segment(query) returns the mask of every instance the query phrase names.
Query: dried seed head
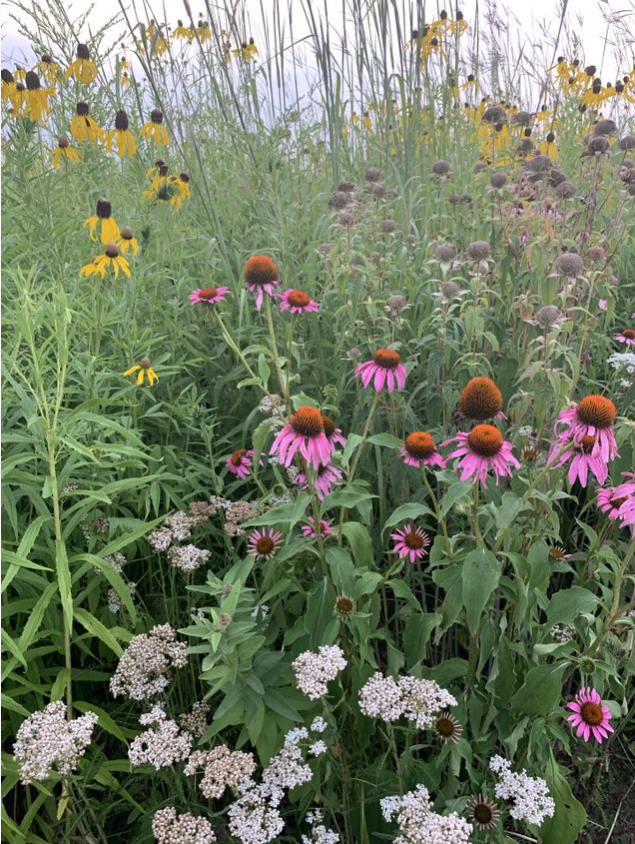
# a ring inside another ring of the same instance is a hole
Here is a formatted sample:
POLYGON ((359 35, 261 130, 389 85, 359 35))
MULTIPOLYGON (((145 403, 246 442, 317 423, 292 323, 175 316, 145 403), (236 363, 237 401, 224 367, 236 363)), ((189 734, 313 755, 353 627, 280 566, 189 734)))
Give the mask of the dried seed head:
POLYGON ((577 191, 576 185, 566 179, 558 185, 555 190, 556 195, 560 198, 569 199, 575 196, 577 191))
POLYGON ((340 210, 350 203, 350 196, 348 192, 336 190, 334 191, 329 200, 328 205, 331 208, 340 210))
POLYGON ((589 153, 594 154, 601 155, 608 151, 609 147, 609 143, 606 137, 602 136, 596 136, 591 139, 588 144, 587 148, 589 153))
POLYGON ((347 193, 352 193, 355 189, 355 184, 351 181, 347 180, 343 180, 336 186, 336 191, 347 193))
POLYGON ((603 119, 598 121, 595 125, 594 130, 594 134, 602 136, 608 136, 614 134, 617 130, 617 126, 614 120, 608 119, 603 119))
POLYGON ((490 178, 490 185, 495 189, 500 189, 506 184, 507 178, 505 174, 499 172, 493 174, 490 178))
POLYGON ((530 160, 527 165, 527 170, 534 174, 544 173, 550 170, 552 165, 551 158, 546 155, 538 155, 530 160))
POLYGON ((457 251, 454 245, 448 242, 445 242, 438 245, 435 252, 435 257, 439 262, 447 263, 451 261, 456 257, 457 251))
POLYGON ((450 280, 448 280, 441 285, 441 291, 443 298, 447 301, 452 299, 457 298, 460 293, 460 288, 458 284, 450 280))
POLYGON ((344 227, 349 227, 355 224, 356 220, 355 216, 349 212, 345 211, 340 214, 338 220, 338 224, 344 227))
POLYGON ((518 111, 513 117, 513 124, 524 127, 529 125, 531 120, 531 116, 528 112, 524 111, 518 111))
POLYGON ((449 162, 442 160, 438 160, 432 164, 432 172, 434 175, 443 176, 447 175, 451 172, 451 168, 449 162))
POLYGON ((385 196, 386 190, 383 184, 379 182, 375 182, 371 184, 371 191, 373 195, 377 198, 381 198, 385 196))
POLYGON ((560 184, 566 181, 566 176, 560 171, 553 169, 550 173, 549 178, 549 182, 550 186, 556 188, 560 184))
POLYGON ((600 246, 592 246, 587 251, 587 256, 591 262, 597 262, 605 259, 606 255, 605 250, 600 246))
POLYGON ((574 277, 581 274, 583 270, 583 262, 581 257, 576 253, 565 252, 558 257, 555 262, 555 268, 560 274, 571 277, 574 277))
POLYGON ((378 182, 381 177, 381 170, 375 167, 371 167, 366 170, 365 176, 366 182, 378 182))
POLYGON ((635 149, 635 136, 630 135, 626 135, 618 141, 618 145, 620 149, 625 151, 628 150, 635 149))
POLYGON ((475 164, 473 168, 473 172, 476 174, 483 171, 488 169, 488 165, 486 162, 480 161, 475 164))
POLYGON ((504 109, 499 106, 491 106, 483 112, 482 120, 483 122, 495 124, 498 123, 503 123, 507 122, 507 115, 504 109))
POLYGON ((380 227, 382 232, 386 234, 394 233, 396 229, 396 225, 393 219, 388 218, 383 220, 380 227))
POLYGON ((470 243, 467 249, 467 254, 469 258, 475 261, 487 260, 491 255, 491 248, 489 243, 485 241, 476 241, 471 243, 470 243))

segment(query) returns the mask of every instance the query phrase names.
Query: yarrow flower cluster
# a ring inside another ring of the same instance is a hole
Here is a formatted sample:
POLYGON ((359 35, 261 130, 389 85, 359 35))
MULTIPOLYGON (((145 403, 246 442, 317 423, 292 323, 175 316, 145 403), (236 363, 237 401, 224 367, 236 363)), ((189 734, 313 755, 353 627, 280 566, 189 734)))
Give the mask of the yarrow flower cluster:
MULTIPOLYGON (((260 784, 250 778, 244 779, 237 787, 239 797, 228 810, 229 832, 244 844, 267 844, 281 834, 284 829, 284 822, 279 807, 287 791, 310 781, 312 777, 312 770, 305 762, 300 742, 310 740, 310 731, 303 727, 293 729, 285 736, 284 745, 263 771, 260 784)), ((322 726, 321 719, 316 719, 311 726, 322 726)))
POLYGON ((50 769, 55 767, 60 774, 67 775, 77 768, 79 762, 91 740, 98 717, 95 713, 89 712, 75 719, 67 721, 65 704, 60 701, 50 702, 44 709, 32 713, 19 727, 13 748, 14 760, 20 764, 21 782, 26 785, 36 781, 45 781, 50 775, 50 769))
POLYGON ((185 654, 186 644, 177 641, 176 632, 169 624, 156 625, 148 634, 139 634, 133 638, 119 661, 115 672, 110 681, 110 689, 115 698, 122 695, 137 701, 147 700, 163 692, 171 680, 175 669, 184 667, 188 662, 185 654))
POLYGON ((302 835, 302 844, 339 844, 340 840, 339 834, 329 829, 324 825, 323 818, 323 814, 321 810, 312 810, 307 813, 306 820, 311 827, 310 835, 302 835))
POLYGON ((520 773, 512 773, 511 768, 511 763, 499 755, 495 755, 489 761, 489 768, 498 775, 499 781, 495 787, 495 794, 498 798, 512 801, 511 816, 515 819, 539 826, 543 823, 545 819, 554 815, 555 809, 555 804, 549 793, 547 783, 541 778, 528 776, 524 768, 520 773))
POLYGON ((346 667, 347 663, 342 650, 339 646, 321 646, 318 653, 307 651, 299 655, 292 664, 293 669, 298 687, 304 694, 312 700, 316 700, 328 693, 327 682, 335 679, 338 673, 346 667))
POLYGON ((166 714, 162 707, 155 705, 149 713, 142 715, 139 719, 140 724, 151 727, 137 736, 130 745, 128 754, 132 765, 150 764, 156 769, 173 765, 176 762, 185 760, 190 754, 193 739, 191 734, 181 730, 176 722, 167 718, 166 714))
POLYGON ((196 571, 200 566, 207 562, 212 553, 208 550, 201 549, 192 544, 188 544, 183 546, 174 546, 169 549, 168 554, 168 558, 171 564, 182 572, 186 574, 196 571))
POLYGON ((252 754, 238 751, 233 752, 223 745, 219 745, 208 751, 194 751, 190 756, 184 771, 186 775, 194 775, 202 767, 203 777, 198 785, 204 797, 208 799, 218 799, 222 797, 227 787, 234 789, 255 772, 256 764, 252 754))
POLYGON ((359 706, 363 714, 373 718, 380 718, 388 722, 395 721, 404 716, 419 729, 426 729, 434 726, 435 720, 434 716, 446 709, 457 705, 457 701, 452 695, 433 680, 421 679, 406 675, 395 680, 391 677, 384 677, 380 672, 376 672, 359 691, 359 706))
POLYGON ((208 820, 202 817, 196 817, 189 813, 177 814, 175 807, 167 807, 154 813, 152 824, 152 832, 158 844, 214 844, 216 837, 208 820))
POLYGON ((196 701, 193 705, 190 713, 184 713, 179 716, 179 722, 183 730, 188 732, 195 737, 199 737, 204 733, 207 726, 207 716, 209 712, 209 704, 205 701, 196 701))
POLYGON ((394 815, 400 833, 394 840, 394 844, 456 844, 469 844, 469 837, 473 829, 472 825, 455 813, 443 816, 432 811, 429 792, 423 785, 418 785, 415 789, 402 796, 389 796, 380 801, 381 810, 385 820, 391 823, 394 815))

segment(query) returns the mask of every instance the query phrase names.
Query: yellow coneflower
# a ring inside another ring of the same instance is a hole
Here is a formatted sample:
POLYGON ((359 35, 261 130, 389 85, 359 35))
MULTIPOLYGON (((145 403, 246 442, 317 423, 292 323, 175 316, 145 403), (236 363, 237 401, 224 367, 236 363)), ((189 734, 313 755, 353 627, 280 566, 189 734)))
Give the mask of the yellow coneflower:
POLYGON ((244 61, 254 61, 257 55, 258 57, 259 51, 252 36, 249 41, 243 41, 239 47, 233 50, 233 54, 236 58, 240 58, 244 61))
POLYGON ((126 254, 130 249, 135 257, 138 254, 139 250, 138 242, 134 236, 132 229, 128 226, 124 226, 121 230, 118 244, 122 254, 126 254))
POLYGON ((555 134, 550 131, 547 135, 545 140, 539 143, 538 147, 540 154, 549 156, 553 160, 557 160, 558 150, 555 140, 555 134))
POLYGON ((151 180, 150 188, 143 191, 142 194, 147 200, 152 201, 157 198, 169 199, 172 193, 168 191, 168 195, 164 197, 159 197, 160 192, 166 189, 168 173, 168 166, 160 159, 155 162, 156 174, 151 177, 149 174, 155 169, 151 167, 147 174, 151 180))
POLYGON ((102 279, 105 278, 107 272, 112 270, 116 279, 121 271, 130 278, 130 272, 128 261, 119 253, 119 249, 116 243, 111 242, 106 245, 104 253, 93 258, 90 263, 81 268, 79 272, 80 276, 100 275, 102 279))
POLYGON ((462 11, 456 11, 456 20, 449 20, 447 30, 450 35, 461 35, 469 28, 469 24, 465 20, 462 11))
POLYGON ((41 57, 40 61, 33 67, 33 70, 41 72, 45 80, 49 85, 53 85, 56 82, 61 70, 60 66, 54 62, 50 54, 45 53, 41 57))
POLYGON ((25 76, 26 86, 26 109, 27 115, 32 121, 37 122, 44 123, 50 109, 49 97, 54 96, 54 89, 42 89, 38 75, 33 71, 28 71, 25 76))
POLYGON ((13 75, 16 83, 25 83, 26 75, 26 71, 20 66, 16 66, 13 72, 13 75))
POLYGON ((62 159, 69 161, 80 161, 80 156, 78 150, 70 146, 70 142, 66 136, 61 136, 58 140, 58 146, 51 151, 51 156, 52 164, 55 169, 59 169, 62 159))
POLYGON ((150 121, 143 125, 138 133, 146 140, 151 141, 158 145, 169 146, 169 140, 168 134, 163 122, 164 115, 160 109, 153 109, 150 115, 150 121))
POLYGON ((89 114, 89 106, 86 102, 80 101, 76 107, 76 115, 71 122, 71 135, 76 141, 80 143, 86 140, 92 143, 99 141, 103 141, 105 135, 104 131, 89 114))
POLYGON ((16 83, 13 74, 7 69, 2 69, 0 73, 1 83, 1 100, 4 104, 8 99, 12 103, 16 93, 16 83))
POLYGON ((115 117, 115 128, 107 133, 105 140, 105 147, 108 152, 112 151, 113 142, 116 138, 118 156, 122 158, 126 155, 131 158, 135 153, 138 147, 132 134, 129 130, 128 118, 125 110, 117 110, 115 117))
POLYGON ((372 121, 370 115, 368 111, 365 111, 362 120, 363 124, 367 130, 372 130, 372 121))
POLYGON ((476 93, 480 92, 480 87, 478 82, 474 74, 469 74, 466 80, 460 87, 460 91, 472 91, 476 93))
POLYGON ((93 82, 97 77, 97 68, 90 58, 90 52, 88 48, 85 44, 78 44, 76 53, 77 57, 75 61, 71 63, 66 72, 66 79, 73 77, 82 84, 87 84, 93 82))
POLYGON ((167 52, 169 48, 169 44, 161 29, 158 29, 152 40, 150 47, 150 52, 155 55, 160 56, 167 52))
POLYGON ((15 90, 11 99, 12 107, 7 111, 11 117, 20 117, 27 111, 28 101, 28 92, 25 85, 21 82, 15 82, 15 90))
POLYGON ((150 359, 148 357, 144 357, 136 364, 131 367, 122 374, 127 377, 137 372, 136 385, 139 386, 143 385, 145 379, 147 376, 148 386, 152 387, 154 383, 160 381, 154 369, 152 368, 150 359))
POLYGON ((170 197, 168 201, 171 206, 179 209, 184 201, 189 199, 191 196, 191 191, 189 185, 190 178, 188 173, 184 172, 177 176, 172 176, 168 177, 167 182, 170 186, 175 186, 177 190, 170 197))
POLYGON ((201 43, 203 43, 208 40, 211 40, 212 36, 212 32, 210 27, 207 21, 199 19, 198 24, 196 29, 196 33, 201 43))
POLYGON ((176 39, 184 39, 191 42, 195 36, 195 32, 193 28, 184 26, 183 21, 179 19, 177 22, 177 26, 173 29, 172 33, 172 37, 176 39))
POLYGON ((107 199, 97 199, 96 214, 86 219, 83 224, 84 228, 89 227, 89 235, 92 241, 97 241, 96 233, 98 225, 100 226, 100 238, 102 243, 107 244, 111 242, 116 242, 120 236, 119 228, 116 222, 111 216, 111 204, 107 199))

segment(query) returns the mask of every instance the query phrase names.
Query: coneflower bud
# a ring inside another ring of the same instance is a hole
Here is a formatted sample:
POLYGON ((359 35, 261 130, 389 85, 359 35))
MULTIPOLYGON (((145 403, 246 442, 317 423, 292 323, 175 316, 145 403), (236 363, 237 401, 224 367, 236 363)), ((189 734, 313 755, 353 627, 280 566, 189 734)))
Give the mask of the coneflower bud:
POLYGON ((124 110, 117 110, 115 117, 115 129, 119 131, 126 131, 129 127, 129 123, 126 111, 124 110))
POLYGON ((78 59, 85 60, 90 60, 90 52, 88 48, 85 44, 79 43, 77 49, 76 54, 78 59))
POLYGON ((164 115, 160 109, 153 109, 150 116, 152 123, 157 124, 162 124, 164 115))
POLYGON ((89 115, 89 105, 85 102, 81 101, 77 103, 76 110, 76 114, 79 116, 85 117, 89 115))
POLYGON ((70 144, 68 138, 65 136, 60 136, 58 139, 58 147, 62 149, 64 149, 68 148, 70 144))
POLYGON ((354 609, 354 603, 352 599, 347 596, 343 595, 336 598, 336 610, 338 614, 344 615, 348 615, 352 613, 354 609))
POLYGON ((123 239, 128 241, 132 239, 134 235, 132 229, 128 226, 124 226, 121 230, 120 232, 123 239))
POLYGON ((105 248, 105 252, 106 256, 113 259, 119 257, 119 250, 117 244, 113 242, 109 242, 105 248))
POLYGON ((2 69, 0 73, 0 77, 4 83, 9 84, 14 83, 14 77, 12 73, 7 69, 2 69))
POLYGON ((41 87, 40 81, 38 75, 34 71, 30 71, 26 73, 25 79, 27 90, 32 91, 39 90, 41 87))

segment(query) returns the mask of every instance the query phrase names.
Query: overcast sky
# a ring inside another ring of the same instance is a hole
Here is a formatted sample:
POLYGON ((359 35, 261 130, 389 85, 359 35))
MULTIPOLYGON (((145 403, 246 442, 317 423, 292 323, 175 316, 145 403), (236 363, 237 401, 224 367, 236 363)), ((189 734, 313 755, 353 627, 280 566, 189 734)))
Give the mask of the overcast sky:
MULTIPOLYGON (((618 72, 622 74, 631 70, 635 51, 635 0, 567 0, 567 22, 581 39, 582 59, 598 66, 603 80, 614 80, 618 72), (615 50, 617 46, 624 59, 619 64, 615 57, 615 50)), ((560 0, 510 0, 495 5, 500 20, 516 19, 519 32, 534 44, 545 42, 542 34, 545 29, 556 33, 560 0)), ((2 0, 2 65, 18 62, 23 54, 28 54, 28 43, 19 35, 17 23, 8 17, 8 11, 19 14, 8 0, 2 0)), ((188 20, 183 0, 150 0, 147 6, 152 8, 158 20, 164 19, 163 6, 168 23, 174 25, 179 17, 188 20)), ((254 24, 254 35, 258 35, 258 22, 261 18, 261 4, 267 14, 271 14, 275 0, 233 0, 232 5, 243 5, 254 24)), ((281 0, 280 6, 292 5, 294 34, 296 39, 308 34, 302 0, 281 0)), ((90 18, 92 28, 96 28, 110 18, 118 7, 116 0, 98 1, 90 18)), ((70 17, 74 18, 90 6, 89 0, 76 0, 67 6, 70 17)), ((332 21, 341 20, 342 0, 326 0, 332 21)), ((468 22, 474 19, 477 0, 465 0, 459 4, 468 22)), ((192 0, 192 11, 196 17, 205 4, 192 0)), ((487 1, 480 0, 481 15, 487 14, 487 1)), ((312 0, 314 9, 321 7, 324 0, 312 0)), ((216 1, 211 7, 224 7, 224 0, 216 1)), ((144 9, 144 0, 139 0, 137 8, 144 9)), ((435 8, 435 4, 428 2, 426 6, 428 10, 435 8)), ((454 3, 447 2, 448 8, 454 8, 454 3)), ((427 18, 433 17, 429 10, 427 18)))

